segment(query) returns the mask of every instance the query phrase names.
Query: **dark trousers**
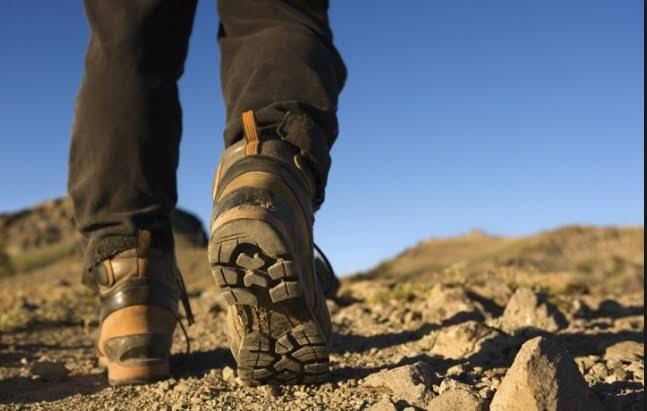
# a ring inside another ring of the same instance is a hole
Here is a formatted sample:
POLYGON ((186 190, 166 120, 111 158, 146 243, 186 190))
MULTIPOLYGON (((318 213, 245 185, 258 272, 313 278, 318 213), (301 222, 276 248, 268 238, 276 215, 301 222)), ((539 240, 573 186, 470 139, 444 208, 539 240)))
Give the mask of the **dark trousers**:
MULTIPOLYGON (((85 71, 77 101, 70 156, 68 190, 73 200, 77 222, 86 242, 86 268, 90 268, 102 260, 135 245, 137 231, 144 228, 153 231, 155 244, 162 248, 173 247, 169 216, 177 203, 176 172, 181 131, 181 114, 177 83, 183 71, 197 0, 84 0, 91 33, 85 64, 85 71)), ((327 16, 328 2, 323 0, 219 0, 218 9, 220 18, 219 37, 221 52, 221 84, 227 110, 225 146, 233 144, 242 137, 240 116, 243 111, 254 110, 260 127, 280 128, 290 142, 310 155, 323 192, 330 162, 329 151, 337 135, 337 99, 346 77, 345 67, 333 44, 327 16)), ((205 176, 205 193, 209 190, 209 176, 205 176)))

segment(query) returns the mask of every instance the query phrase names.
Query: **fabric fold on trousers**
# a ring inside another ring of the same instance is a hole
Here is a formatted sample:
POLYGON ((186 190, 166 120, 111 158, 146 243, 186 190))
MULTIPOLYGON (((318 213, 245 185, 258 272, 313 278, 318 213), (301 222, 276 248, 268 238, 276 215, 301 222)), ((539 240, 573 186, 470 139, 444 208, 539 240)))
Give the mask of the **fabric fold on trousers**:
MULTIPOLYGON (((177 202, 176 172, 182 123, 177 83, 184 70, 197 0, 84 0, 91 33, 85 61, 85 71, 77 100, 70 152, 68 190, 73 201, 77 223, 86 243, 85 266, 90 269, 102 260, 134 246, 138 230, 151 229, 156 246, 166 249, 174 247, 169 217, 177 202)), ((244 111, 254 110, 260 127, 275 129, 277 134, 298 148, 309 161, 317 180, 318 190, 323 198, 330 161, 329 151, 338 134, 336 113, 338 96, 346 77, 346 69, 333 43, 327 16, 328 1, 256 0, 219 0, 218 7, 220 18, 219 41, 221 49, 221 83, 227 111, 227 121, 224 133, 226 148, 243 138, 239 115, 244 111)), ((209 191, 209 176, 205 176, 205 192, 209 191)))

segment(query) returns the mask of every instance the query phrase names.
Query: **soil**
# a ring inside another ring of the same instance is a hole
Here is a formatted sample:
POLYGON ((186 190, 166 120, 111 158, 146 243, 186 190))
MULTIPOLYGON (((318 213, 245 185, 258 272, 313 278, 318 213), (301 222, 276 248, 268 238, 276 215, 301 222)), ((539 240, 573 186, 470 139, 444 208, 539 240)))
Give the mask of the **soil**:
POLYGON ((244 387, 239 384, 225 334, 225 305, 211 279, 204 248, 184 246, 178 250, 178 259, 186 280, 197 322, 187 329, 192 347, 188 355, 182 333, 176 331, 172 359, 174 378, 149 385, 113 388, 108 385, 103 370, 98 366, 93 347, 98 311, 96 297, 80 284, 81 260, 77 254, 66 255, 44 266, 0 278, 0 409, 86 410, 177 409, 312 410, 410 409, 422 409, 449 386, 460 384, 487 408, 522 344, 538 335, 553 339, 572 356, 587 385, 608 410, 644 410, 644 248, 642 227, 624 228, 569 227, 524 238, 505 238, 476 233, 454 238, 430 240, 409 249, 369 272, 345 277, 337 300, 328 302, 334 325, 330 381, 321 385, 303 386, 244 387), (380 383, 380 376, 404 378, 403 384, 380 383), (412 380, 418 372, 425 375, 423 386, 412 380), (520 326, 518 312, 528 313, 520 326), (415 367, 416 372, 403 371, 405 366, 415 367), (407 392, 408 383, 418 392, 407 392), (522 300, 514 295, 532 295, 522 300))

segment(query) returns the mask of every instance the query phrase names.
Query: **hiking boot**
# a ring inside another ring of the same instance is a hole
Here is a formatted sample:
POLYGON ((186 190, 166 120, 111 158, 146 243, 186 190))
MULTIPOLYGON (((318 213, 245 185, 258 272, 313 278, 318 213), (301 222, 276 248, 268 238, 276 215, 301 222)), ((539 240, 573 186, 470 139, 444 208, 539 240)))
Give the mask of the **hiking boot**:
POLYGON ((238 375, 246 385, 318 383, 325 380, 329 372, 328 347, 331 325, 323 291, 315 273, 313 233, 315 183, 306 161, 299 149, 283 140, 269 129, 258 130, 252 111, 243 114, 245 139, 228 148, 223 155, 216 174, 213 193, 214 206, 209 247, 209 258, 213 276, 229 306, 227 319, 230 347, 238 365, 238 375))
POLYGON ((101 302, 100 327, 96 345, 99 357, 99 363, 107 368, 109 384, 113 385, 140 384, 167 378, 170 374, 169 360, 173 334, 178 320, 178 301, 181 297, 190 325, 193 320, 181 277, 177 268, 173 253, 166 253, 151 247, 150 231, 140 231, 136 249, 127 250, 105 260, 94 269, 94 277, 97 283, 101 302))

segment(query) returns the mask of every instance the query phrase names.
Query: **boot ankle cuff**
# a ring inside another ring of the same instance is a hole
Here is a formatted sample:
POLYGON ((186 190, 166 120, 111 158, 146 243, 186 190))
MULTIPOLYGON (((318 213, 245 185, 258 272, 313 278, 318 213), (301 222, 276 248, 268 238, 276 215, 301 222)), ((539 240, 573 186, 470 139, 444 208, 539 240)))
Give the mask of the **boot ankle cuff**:
MULTIPOLYGON (((129 249, 136 249, 138 244, 138 233, 131 234, 109 234, 99 237, 90 238, 86 246, 84 254, 84 270, 82 280, 83 284, 93 289, 98 289, 95 277, 95 267, 103 261, 129 249)), ((164 252, 171 252, 174 247, 174 241, 171 228, 160 230, 153 232, 151 238, 151 248, 159 249, 164 252)))
MULTIPOLYGON (((258 145, 260 154, 265 154, 261 148, 265 140, 280 140, 295 148, 295 154, 299 154, 303 159, 314 182, 315 193, 313 200, 313 204, 317 210, 323 201, 328 173, 330 168, 331 160, 329 152, 331 145, 337 134, 337 129, 328 132, 321 126, 316 117, 308 113, 307 108, 295 106, 290 109, 284 104, 277 104, 253 112, 258 129, 260 140, 258 145)), ((228 124, 225 132, 228 150, 245 140, 244 126, 240 116, 235 116, 228 124)), ((294 162, 292 158, 282 159, 289 163, 294 162)))
POLYGON ((315 197, 313 201, 316 210, 324 201, 327 178, 331 163, 331 158, 329 152, 330 147, 325 143, 327 140, 322 129, 307 114, 291 112, 288 112, 276 129, 277 133, 282 140, 297 147, 300 151, 300 155, 305 158, 308 169, 314 180, 315 184, 315 197))

